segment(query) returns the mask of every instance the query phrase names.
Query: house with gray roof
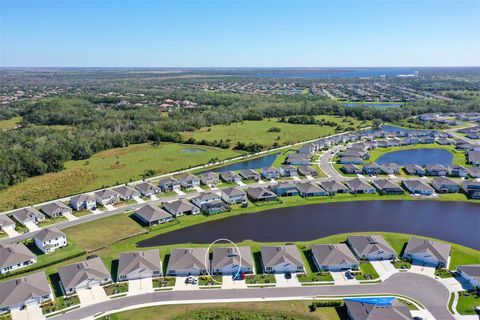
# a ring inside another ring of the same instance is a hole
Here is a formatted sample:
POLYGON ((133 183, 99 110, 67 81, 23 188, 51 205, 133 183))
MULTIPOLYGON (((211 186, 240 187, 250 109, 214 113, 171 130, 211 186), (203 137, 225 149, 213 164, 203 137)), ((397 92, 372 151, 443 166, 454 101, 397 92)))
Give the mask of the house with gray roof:
POLYGON ((220 178, 224 181, 228 183, 237 182, 241 181, 242 179, 240 175, 233 171, 225 171, 220 173, 220 178))
POLYGON ((360 179, 356 178, 355 179, 349 180, 345 182, 345 184, 351 191, 351 193, 358 194, 372 194, 376 192, 376 189, 369 184, 360 179))
POLYGON ((412 175, 424 176, 426 174, 426 170, 423 167, 416 164, 408 164, 405 166, 405 170, 407 174, 412 175))
POLYGON ((348 315, 350 320, 412 320, 414 319, 407 305, 404 304, 395 299, 388 305, 375 303, 375 300, 349 298, 344 300, 348 315))
POLYGON ((466 180, 462 182, 462 189, 467 196, 468 196, 472 199, 480 199, 480 181, 478 181, 466 180))
POLYGON ((299 165, 297 169, 300 174, 307 177, 308 176, 309 176, 313 177, 317 175, 317 172, 313 167, 305 165, 299 165))
POLYGON ((266 273, 304 272, 304 268, 303 261, 297 246, 292 244, 293 245, 273 246, 261 246, 261 255, 263 270, 266 273))
POLYGON ((13 310, 19 310, 28 305, 39 305, 45 302, 53 300, 52 292, 45 273, 43 271, 16 278, 0 282, 0 314, 6 313, 13 310))
POLYGON ((286 158, 285 163, 291 165, 308 165, 310 162, 310 156, 306 154, 302 154, 296 153, 295 154, 291 154, 286 158))
POLYGON ((388 179, 377 179, 372 182, 373 186, 377 189, 380 194, 404 194, 404 191, 402 187, 401 187, 396 183, 388 179))
POLYGON ((150 197, 154 195, 159 194, 161 191, 160 187, 158 187, 149 182, 143 182, 136 185, 135 186, 135 187, 143 196, 150 197))
POLYGON ((364 161, 362 158, 358 157, 341 157, 338 162, 341 164, 355 164, 359 165, 364 163, 364 161))
POLYGON ((271 190, 276 194, 279 196, 292 196, 300 194, 297 188, 297 185, 291 182, 286 181, 284 182, 280 182, 275 185, 271 186, 271 190))
POLYGON ((381 173, 382 173, 382 166, 376 163, 370 163, 364 165, 362 171, 364 174, 373 175, 377 175, 381 173))
POLYGON ((175 177, 178 181, 180 184, 182 188, 188 189, 200 186, 200 179, 197 177, 189 173, 186 173, 175 176, 175 177))
POLYGON ((172 202, 164 203, 163 206, 164 209, 171 214, 176 217, 184 215, 184 214, 189 215, 195 215, 200 213, 200 209, 194 205, 185 200, 180 199, 172 202))
POLYGON ((24 244, 20 242, 21 243, 6 244, 0 245, 0 274, 4 274, 8 272, 12 272, 18 269, 26 267, 31 265, 37 262, 37 258, 24 244))
POLYGON ((326 270, 331 271, 340 271, 352 269, 358 269, 358 261, 347 245, 342 243, 343 244, 326 244, 312 245, 311 248, 313 259, 317 268, 317 270, 322 271, 326 270))
POLYGON ((256 180, 256 181, 260 180, 261 175, 255 171, 251 169, 244 169, 246 170, 242 170, 239 172, 241 177, 246 180, 256 180))
POLYGON ((111 276, 102 261, 98 256, 96 256, 87 260, 59 268, 58 272, 60 279, 60 283, 63 293, 66 295, 75 294, 77 290, 88 289, 98 286, 102 286, 112 282, 111 276))
POLYGON ((54 252, 56 249, 67 246, 67 238, 65 233, 54 227, 48 227, 41 230, 34 235, 34 241, 36 245, 40 250, 46 254, 54 252))
POLYGON ((205 192, 203 193, 202 193, 198 196, 191 199, 192 203, 198 207, 202 207, 202 205, 212 202, 217 201, 221 201, 221 196, 213 192, 205 192))
POLYGON ((468 163, 476 166, 480 166, 480 151, 469 151, 467 155, 467 161, 468 163))
POLYGON ((200 175, 201 184, 202 183, 205 185, 215 186, 220 183, 219 175, 218 173, 212 172, 205 172, 201 174, 200 175))
POLYGON ((419 263, 432 266, 439 267, 447 267, 450 255, 451 249, 451 245, 431 240, 415 237, 411 237, 404 251, 403 257, 411 260, 415 263, 419 263))
POLYGON ((347 239, 347 243, 348 245, 359 259, 374 260, 390 260, 396 258, 396 253, 394 249, 389 245, 381 235, 369 235, 367 236, 349 236, 347 239))
POLYGON ((226 188, 221 190, 221 196, 222 200, 229 204, 237 204, 246 203, 247 201, 247 195, 245 191, 239 188, 234 187, 232 188, 226 188))
POLYGON ((211 274, 230 275, 234 276, 244 273, 254 273, 254 266, 252 257, 252 253, 250 247, 246 246, 241 246, 237 247, 223 247, 215 248, 213 251, 211 266, 211 274))
POLYGON ((72 197, 70 200, 70 206, 75 210, 95 210, 96 208, 96 200, 94 196, 89 194, 82 194, 72 197))
POLYGON ((264 187, 248 187, 246 191, 248 196, 251 200, 255 202, 258 201, 273 201, 278 199, 277 195, 270 190, 264 187))
POLYGON ((330 180, 326 181, 322 181, 320 182, 320 186, 330 195, 334 195, 338 193, 349 193, 350 189, 345 185, 339 181, 333 180, 330 180))
POLYGON ((139 208, 134 211, 134 216, 147 226, 151 226, 160 224, 171 221, 173 220, 173 216, 164 210, 154 205, 150 204, 146 204, 139 208))
POLYGON ((21 209, 17 210, 12 213, 12 217, 20 223, 24 225, 31 223, 36 224, 37 224, 45 220, 45 215, 36 209, 32 207, 28 207, 21 209))
POLYGON ((278 169, 274 167, 263 167, 261 170, 261 176, 267 180, 276 179, 280 177, 280 174, 278 169))
POLYGON ((467 170, 468 172, 470 177, 476 178, 480 178, 480 167, 468 167, 467 170))
POLYGON ((388 163, 381 165, 382 171, 383 173, 388 174, 396 174, 400 173, 401 166, 398 165, 398 164, 391 162, 389 163, 388 163))
POLYGON ((181 189, 181 185, 179 181, 176 179, 172 177, 168 177, 166 178, 160 179, 159 184, 161 191, 166 192, 171 192, 177 190, 177 191, 181 189))
POLYGON ((167 271, 167 275, 172 276, 188 276, 192 275, 196 276, 206 274, 209 266, 209 254, 206 248, 198 247, 200 248, 176 248, 172 249, 168 262, 167 271), (204 264, 206 259, 207 264, 208 265, 204 264))
POLYGON ((283 165, 279 167, 279 172, 282 177, 293 177, 298 176, 297 168, 293 166, 289 165, 283 165))
POLYGON ((457 266, 456 271, 458 275, 469 283, 475 288, 480 288, 480 264, 472 264, 470 265, 463 265, 457 266))
POLYGON ((14 230, 16 225, 15 226, 15 222, 11 219, 10 219, 8 215, 4 214, 0 214, 0 230, 3 231, 10 229, 10 230, 14 230))
POLYGON ((298 182, 300 183, 296 183, 297 188, 299 192, 300 196, 305 197, 320 196, 324 196, 328 195, 328 193, 318 185, 316 183, 310 182, 298 182))
POLYGON ((110 189, 103 189, 105 190, 101 190, 94 193, 96 201, 99 205, 104 205, 102 206, 109 205, 113 205, 119 202, 120 198, 120 196, 117 192, 110 189))
POLYGON ((432 176, 446 176, 448 172, 448 169, 444 166, 440 164, 430 164, 426 166, 425 171, 426 169, 426 174, 432 176))
POLYGON ((458 165, 452 165, 447 168, 448 172, 448 175, 455 177, 465 177, 468 175, 468 171, 465 167, 458 165))
POLYGON ((361 174, 362 172, 362 171, 359 167, 354 164, 346 164, 341 167, 341 171, 345 173, 346 174, 361 174))
POLYGON ((133 188, 129 186, 125 185, 119 187, 113 188, 113 191, 117 192, 121 200, 129 200, 140 197, 140 192, 134 188, 133 188))
POLYGON ((162 269, 159 252, 156 248, 151 250, 125 253, 120 254, 118 264, 117 281, 124 281, 140 279, 160 277, 162 274, 162 269))
POLYGON ((71 208, 60 201, 56 201, 43 205, 40 209, 44 214, 51 218, 62 216, 66 213, 72 213, 72 209, 71 208))
POLYGON ((431 195, 433 194, 435 190, 431 187, 425 183, 419 180, 415 180, 411 179, 413 180, 405 180, 404 179, 403 184, 408 191, 413 194, 422 195, 431 195))
POLYGON ((435 177, 432 181, 432 185, 437 192, 438 193, 455 193, 459 192, 460 186, 454 181, 448 178, 444 177, 435 177))

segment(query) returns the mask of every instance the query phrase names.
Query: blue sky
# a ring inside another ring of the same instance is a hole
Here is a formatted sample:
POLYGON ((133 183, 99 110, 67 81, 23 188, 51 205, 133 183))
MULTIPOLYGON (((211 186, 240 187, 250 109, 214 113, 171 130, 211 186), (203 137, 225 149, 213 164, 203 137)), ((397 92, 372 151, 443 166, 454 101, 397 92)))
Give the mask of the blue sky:
POLYGON ((480 0, 358 0, 236 1, 232 0, 216 1, 132 1, 119 0, 85 1, 66 0, 52 1, 0 0, 0 66, 10 66, 151 67, 308 67, 357 66, 480 66, 480 0))

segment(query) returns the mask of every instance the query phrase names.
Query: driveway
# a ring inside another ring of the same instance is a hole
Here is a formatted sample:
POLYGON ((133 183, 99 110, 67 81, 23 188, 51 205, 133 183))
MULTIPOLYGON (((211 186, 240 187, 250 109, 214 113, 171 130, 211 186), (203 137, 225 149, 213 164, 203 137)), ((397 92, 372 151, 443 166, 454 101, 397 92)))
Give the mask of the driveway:
POLYGON ((28 222, 26 224, 25 222, 25 226, 30 230, 28 231, 37 231, 41 229, 34 223, 32 222, 28 222))
POLYGON ((42 315, 42 311, 39 305, 28 305, 27 307, 22 310, 12 310, 11 314, 12 318, 12 320, 42 320, 46 318, 42 315))
POLYGON ((307 180, 314 180, 314 178, 312 176, 308 175, 306 177, 307 180))
POLYGON ((370 261, 371 265, 372 265, 379 275, 381 280, 385 280, 386 279, 398 271, 390 261, 391 260, 380 260, 378 261, 370 261))
POLYGON ((359 284, 358 280, 354 279, 356 278, 348 279, 347 279, 345 275, 345 271, 331 271, 330 273, 332 276, 334 280, 334 284, 337 285, 352 285, 359 284))
POLYGON ((222 276, 222 289, 238 289, 247 288, 247 286, 245 280, 233 280, 232 276, 228 275, 224 275, 226 276, 222 276))
POLYGON ((104 211, 98 210, 100 209, 97 209, 93 210, 89 210, 95 215, 97 215, 102 213, 104 211))
POLYGON ((96 286, 89 289, 78 290, 77 293, 78 296, 82 307, 104 301, 109 300, 109 299, 106 294, 104 289, 100 286, 96 286))
POLYGON ((73 221, 79 219, 71 213, 70 212, 66 212, 62 214, 64 215, 63 216, 69 220, 69 221, 73 221))
POLYGON ((180 190, 175 190, 174 189, 175 193, 178 193, 176 194, 182 196, 186 194, 186 193, 180 190))
POLYGON ((114 205, 107 204, 106 206, 105 204, 105 207, 107 211, 111 211, 117 209, 114 205))
POLYGON ((17 232, 14 227, 7 227, 2 230, 10 237, 12 237, 20 235, 21 234, 17 232))
POLYGON ((437 279, 437 280, 443 284, 452 292, 456 292, 465 290, 469 290, 473 289, 473 286, 467 281, 460 277, 449 277, 451 278, 437 279))
POLYGON ((150 292, 154 292, 152 278, 142 278, 144 279, 140 279, 130 280, 128 282, 128 295, 132 295, 150 292))
POLYGON ((140 204, 145 203, 145 200, 141 199, 143 198, 137 197, 133 197, 133 201, 134 200, 138 203, 140 204))
POLYGON ((298 176, 294 176, 292 177, 294 181, 301 181, 301 180, 298 176))
POLYGON ((195 186, 192 188, 198 192, 204 192, 205 190, 198 186, 195 186))
POLYGON ((301 286, 300 282, 299 282, 297 277, 296 274, 291 274, 291 278, 290 279, 286 279, 284 274, 274 274, 276 282, 276 287, 294 287, 301 286))
POLYGON ((424 266, 420 264, 418 264, 414 262, 408 272, 416 273, 425 275, 430 277, 434 277, 435 271, 435 267, 429 266, 424 266))
MULTIPOLYGON (((177 276, 176 282, 175 283, 174 290, 192 290, 199 289, 198 284, 194 285, 189 283, 185 283, 185 281, 188 277, 177 276)), ((198 281, 198 278, 197 279, 198 281)))
POLYGON ((240 186, 246 186, 244 185, 246 184, 241 181, 237 181, 237 184, 240 186))

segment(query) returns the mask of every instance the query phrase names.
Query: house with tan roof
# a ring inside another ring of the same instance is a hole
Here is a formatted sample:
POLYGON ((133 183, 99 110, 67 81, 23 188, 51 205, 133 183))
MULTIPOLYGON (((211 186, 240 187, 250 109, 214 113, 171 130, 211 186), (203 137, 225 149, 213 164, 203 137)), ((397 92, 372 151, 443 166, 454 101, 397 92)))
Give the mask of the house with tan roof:
POLYGON ((193 275, 197 276, 202 274, 206 274, 209 263, 209 256, 207 248, 174 248, 171 252, 167 268, 167 275, 172 276, 186 276, 193 275), (207 266, 205 263, 205 258, 207 261, 207 266))
POLYGON ((273 246, 262 246, 261 250, 261 254, 263 270, 266 273, 304 272, 303 260, 297 247, 298 246, 291 244, 293 245, 273 246))
POLYGON ((215 248, 213 251, 211 266, 211 274, 231 275, 235 275, 243 273, 254 273, 254 268, 251 249, 247 246, 242 246, 238 247, 223 247, 215 248))
POLYGON ((73 294, 82 289, 89 289, 93 287, 106 285, 112 281, 112 277, 99 257, 94 257, 81 262, 59 268, 58 272, 60 279, 60 284, 65 295, 73 294))
POLYGON ((15 270, 29 266, 37 262, 37 257, 22 243, 16 243, 12 244, 8 244, 0 245, 0 274, 6 274, 4 273, 15 271, 15 270))
POLYGON ((357 259, 347 245, 342 243, 343 244, 326 244, 312 245, 311 248, 312 255, 318 271, 326 270, 331 271, 340 271, 352 269, 357 269, 359 263, 357 259))
POLYGON ((377 260, 390 260, 396 258, 396 253, 394 249, 389 245, 381 235, 370 235, 366 236, 349 236, 347 239, 347 243, 348 245, 356 255, 358 259, 377 260))
POLYGON ((162 269, 159 252, 156 248, 151 250, 125 253, 120 254, 119 259, 117 275, 117 281, 125 281, 138 279, 153 278, 158 277, 162 275, 162 269))

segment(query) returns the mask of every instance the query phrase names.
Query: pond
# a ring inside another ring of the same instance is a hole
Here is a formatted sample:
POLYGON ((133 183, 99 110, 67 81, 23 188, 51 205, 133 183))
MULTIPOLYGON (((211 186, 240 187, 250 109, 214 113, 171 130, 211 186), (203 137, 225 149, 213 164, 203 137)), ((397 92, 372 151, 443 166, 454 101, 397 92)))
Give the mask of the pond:
POLYGON ((423 149, 416 149, 396 151, 389 152, 384 154, 378 158, 375 162, 379 164, 383 164, 393 162, 399 165, 403 166, 409 164, 427 165, 432 164, 441 164, 447 166, 451 165, 453 160, 453 155, 450 151, 442 149, 429 149, 425 148, 423 149))
POLYGON ((276 154, 271 154, 244 161, 239 162, 227 165, 221 167, 208 170, 201 172, 214 172, 235 171, 249 169, 259 169, 263 167, 268 167, 272 165, 279 154, 280 153, 274 153, 276 154))
POLYGON ((137 243, 141 247, 168 245, 182 243, 191 243, 206 244, 220 238, 227 238, 235 242, 239 242, 248 239, 263 242, 283 242, 308 241, 336 234, 354 232, 372 232, 377 231, 407 233, 436 238, 470 247, 480 251, 480 204, 461 202, 423 201, 367 201, 345 202, 318 204, 276 209, 255 213, 240 215, 192 226, 156 236, 137 243))

